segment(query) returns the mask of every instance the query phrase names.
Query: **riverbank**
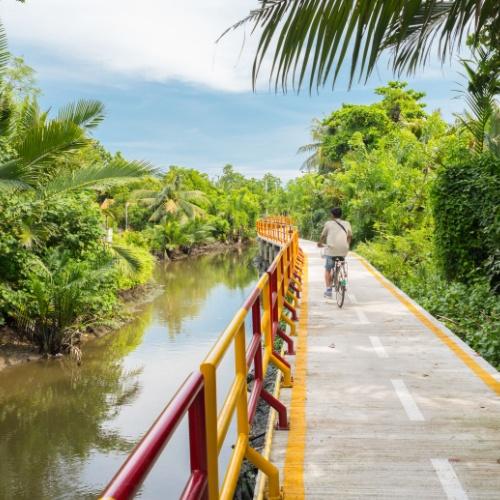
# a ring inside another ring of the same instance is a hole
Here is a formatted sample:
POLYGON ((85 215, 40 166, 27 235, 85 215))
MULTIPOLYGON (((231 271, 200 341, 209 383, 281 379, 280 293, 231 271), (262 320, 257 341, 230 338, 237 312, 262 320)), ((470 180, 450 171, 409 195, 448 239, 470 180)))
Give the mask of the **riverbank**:
MULTIPOLYGON (((78 345, 82 345, 89 341, 112 333, 133 320, 142 307, 154 300, 164 291, 164 287, 152 281, 144 285, 135 287, 131 289, 121 291, 119 295, 120 303, 112 317, 104 318, 97 324, 88 327, 86 331, 81 333, 78 345)), ((66 354, 49 355, 40 353, 37 347, 25 340, 21 340, 12 328, 5 326, 0 328, 0 371, 24 363, 33 362, 62 356, 66 354)), ((175 262, 180 260, 193 259, 205 255, 222 253, 226 251, 234 251, 243 250, 249 245, 249 241, 225 243, 219 242, 193 247, 189 253, 178 250, 173 251, 169 257, 169 261, 175 262)))
MULTIPOLYGON (((0 372, 0 405, 2 417, 2 445, 0 452, 3 474, 0 483, 0 498, 60 499, 67 496, 68 486, 64 478, 71 476, 70 489, 74 497, 98 498, 104 487, 174 394, 191 371, 195 370, 253 289, 259 278, 253 263, 257 247, 252 246, 240 252, 236 249, 167 263, 159 262, 154 269, 155 281, 163 287, 163 293, 152 301, 139 308, 131 322, 115 331, 84 344, 81 367, 68 356, 22 364, 0 372)), ((151 474, 143 485, 142 498, 161 498, 167 483, 171 498, 178 498, 184 487, 185 477, 186 442, 182 439, 171 439, 162 456, 162 475, 151 474)), ((232 380, 220 377, 220 391, 228 390, 232 380)), ((222 454, 231 453, 230 442, 222 454)))

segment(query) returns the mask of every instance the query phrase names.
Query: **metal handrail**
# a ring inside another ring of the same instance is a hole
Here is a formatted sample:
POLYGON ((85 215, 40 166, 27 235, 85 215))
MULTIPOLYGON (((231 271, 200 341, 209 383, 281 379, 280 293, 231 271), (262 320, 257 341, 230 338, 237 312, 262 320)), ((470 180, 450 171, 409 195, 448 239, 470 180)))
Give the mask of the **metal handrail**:
POLYGON ((290 326, 291 334, 295 332, 296 309, 301 286, 300 279, 303 260, 298 243, 298 234, 289 217, 269 217, 256 222, 259 237, 280 247, 279 252, 248 298, 216 342, 200 366, 200 371, 190 375, 108 485, 101 498, 119 500, 131 498, 138 489, 186 413, 189 415, 189 438, 191 457, 191 474, 181 498, 211 500, 232 498, 237 482, 244 457, 267 475, 269 483, 269 499, 278 499, 282 496, 277 468, 249 445, 250 430, 258 403, 261 398, 278 412, 278 428, 288 429, 287 408, 264 389, 264 379, 270 362, 283 373, 282 386, 292 387, 291 365, 274 350, 274 339, 279 335, 287 344, 289 355, 294 353, 293 341, 280 326, 281 319, 290 326), (220 412, 217 411, 217 389, 216 378, 217 368, 232 345, 235 352, 235 371, 233 381, 220 412), (237 421, 237 439, 221 487, 219 487, 219 455, 231 422, 235 413, 237 421), (245 334, 245 319, 251 317, 252 338, 247 348, 245 334), (250 397, 247 398, 247 376, 253 365, 254 381, 250 397), (285 309, 291 313, 291 320, 285 313, 285 309))
POLYGON ((207 486, 205 408, 204 380, 200 372, 191 373, 157 419, 131 453, 125 462, 110 482, 101 496, 101 500, 120 500, 132 498, 134 494, 143 482, 154 464, 171 438, 183 417, 188 413, 191 474, 181 496, 182 500, 193 499, 207 499, 207 486))

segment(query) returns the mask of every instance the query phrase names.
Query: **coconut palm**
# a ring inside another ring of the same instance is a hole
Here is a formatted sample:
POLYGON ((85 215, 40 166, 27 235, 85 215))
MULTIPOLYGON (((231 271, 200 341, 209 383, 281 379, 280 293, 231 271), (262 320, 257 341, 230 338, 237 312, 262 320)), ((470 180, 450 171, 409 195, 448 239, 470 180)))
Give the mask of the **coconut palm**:
POLYGON ((304 172, 318 171, 321 172, 325 170, 331 169, 335 166, 326 156, 323 151, 323 146, 325 137, 329 132, 328 128, 319 120, 314 120, 311 131, 311 135, 314 142, 298 147, 297 154, 308 154, 308 156, 302 164, 301 169, 304 172))
POLYGON ((41 260, 37 260, 37 272, 33 274, 31 278, 33 299, 29 304, 25 304, 17 308, 13 314, 19 329, 25 336, 39 347, 41 352, 54 354, 60 351, 64 344, 71 345, 71 338, 78 322, 83 322, 91 319, 90 305, 92 297, 92 293, 112 270, 112 262, 105 262, 91 269, 88 263, 80 262, 70 259, 68 254, 53 252, 48 254, 48 265, 43 264, 41 260))
POLYGON ((208 198, 204 192, 197 190, 185 190, 182 185, 182 178, 176 175, 173 181, 165 186, 160 191, 138 190, 133 193, 133 197, 142 204, 150 208, 152 212, 149 220, 152 222, 158 222, 171 215, 182 223, 194 218, 203 216, 205 213, 204 206, 208 205, 208 198))
POLYGON ((9 148, 13 152, 8 159, 0 163, 0 190, 34 190, 44 195, 78 189, 131 177, 139 177, 152 172, 151 166, 143 162, 130 162, 120 159, 101 165, 68 165, 64 160, 71 159, 71 155, 88 147, 94 142, 89 133, 104 120, 104 107, 101 102, 94 100, 81 100, 67 105, 60 109, 56 117, 49 118, 48 111, 42 112, 36 100, 27 100, 18 110, 13 106, 3 84, 3 75, 10 59, 5 31, 0 22, 0 137, 8 140, 9 148))
POLYGON ((63 107, 54 119, 49 119, 47 112, 41 112, 36 102, 30 103, 22 112, 17 124, 15 135, 12 141, 15 154, 13 158, 0 164, 0 189, 35 190, 38 194, 50 195, 132 177, 138 177, 152 173, 151 167, 143 162, 128 162, 120 158, 102 165, 90 165, 71 170, 61 160, 70 159, 72 154, 90 146, 94 140, 87 133, 99 124, 104 117, 103 106, 100 102, 91 100, 81 100, 63 107))
POLYGON ((389 50, 392 69, 398 74, 412 72, 427 62, 432 48, 436 46, 442 62, 458 50, 467 33, 473 33, 477 43, 480 31, 485 30, 491 38, 491 46, 498 46, 500 29, 500 3, 496 0, 380 0, 259 0, 260 6, 225 32, 250 22, 261 33, 253 65, 253 82, 254 86, 267 52, 273 52, 270 80, 274 82, 276 89, 281 88, 286 91, 289 84, 299 90, 305 79, 309 79, 309 89, 322 86, 330 79, 334 85, 342 67, 346 64, 346 59, 350 59, 350 82, 357 78, 367 80, 383 52, 389 50))
POLYGON ((490 50, 480 45, 474 52, 472 60, 461 60, 467 79, 467 86, 462 92, 469 109, 465 111, 463 116, 457 115, 458 119, 470 132, 474 138, 474 150, 480 154, 486 146, 493 151, 497 151, 498 137, 498 105, 495 98, 500 92, 500 69, 498 65, 498 56, 494 50, 490 50))

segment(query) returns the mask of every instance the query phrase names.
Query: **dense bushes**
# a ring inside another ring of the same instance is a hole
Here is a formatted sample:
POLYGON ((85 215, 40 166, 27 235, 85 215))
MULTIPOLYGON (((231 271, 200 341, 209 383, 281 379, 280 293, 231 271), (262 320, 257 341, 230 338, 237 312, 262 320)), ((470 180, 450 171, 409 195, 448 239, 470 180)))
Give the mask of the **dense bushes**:
POLYGON ((75 332, 81 331, 92 322, 112 313, 117 302, 117 291, 147 282, 152 274, 152 259, 148 251, 139 248, 131 242, 123 242, 127 260, 120 258, 120 247, 115 250, 104 243, 103 218, 92 193, 83 193, 40 199, 25 194, 21 196, 10 193, 0 195, 0 323, 8 323, 27 339, 33 341, 44 352, 54 353, 65 346, 71 345, 75 332))
POLYGON ((476 154, 463 149, 454 154, 438 172, 433 191, 433 207, 435 223, 436 253, 441 268, 448 279, 466 282, 471 275, 479 274, 489 277, 494 288, 499 286, 500 278, 500 158, 488 152, 476 154))

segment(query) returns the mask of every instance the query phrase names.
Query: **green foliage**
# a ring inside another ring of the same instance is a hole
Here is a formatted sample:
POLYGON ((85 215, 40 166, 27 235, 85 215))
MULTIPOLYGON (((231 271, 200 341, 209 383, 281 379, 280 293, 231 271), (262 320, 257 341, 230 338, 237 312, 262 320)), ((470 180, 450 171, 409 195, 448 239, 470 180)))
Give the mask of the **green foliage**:
POLYGON ((498 202, 500 198, 500 158, 490 153, 475 154, 463 149, 456 152, 439 171, 433 192, 433 208, 436 225, 436 246, 438 262, 447 278, 466 282, 470 275, 478 273, 489 277, 494 286, 498 286, 500 279, 500 257, 498 243, 500 239, 500 214, 498 202))
POLYGON ((117 244, 116 241, 123 238, 115 238, 115 242, 111 248, 112 253, 116 255, 117 271, 118 271, 117 286, 120 290, 129 289, 139 285, 144 285, 151 279, 154 267, 154 259, 148 249, 130 243, 126 244, 117 244))
POLYGON ((426 280, 408 284, 405 291, 415 298, 425 309, 442 321, 474 349, 496 367, 500 367, 500 302, 497 296, 491 293, 491 288, 486 280, 472 280, 468 283, 450 282, 441 278, 436 274, 427 276, 426 280))
POLYGON ((323 122, 326 132, 323 144, 324 153, 332 162, 338 162, 342 159, 344 155, 355 147, 351 142, 358 137, 359 144, 363 144, 368 149, 374 148, 378 140, 390 130, 391 123, 385 111, 375 106, 363 105, 348 105, 344 104, 340 110, 335 111, 327 118, 323 122))
POLYGON ((37 268, 30 270, 27 278, 24 282, 22 303, 14 307, 12 315, 20 332, 39 347, 40 351, 53 354, 59 352, 62 348, 71 346, 75 330, 86 321, 90 321, 97 313, 102 315, 104 307, 110 310, 116 299, 113 281, 109 279, 109 274, 112 270, 111 259, 98 262, 73 260, 67 253, 48 252, 44 263, 40 261, 37 268))
POLYGON ((384 52, 390 52, 390 64, 395 74, 411 73, 428 62, 432 50, 436 45, 440 59, 444 61, 459 49, 461 41, 467 33, 472 33, 473 42, 477 43, 481 35, 487 37, 492 47, 498 47, 500 26, 497 0, 478 2, 472 0, 458 1, 400 1, 375 0, 369 1, 331 0, 320 1, 314 0, 278 0, 272 1, 260 0, 258 7, 252 10, 248 16, 227 30, 233 29, 250 22, 260 35, 253 66, 253 80, 254 86, 261 68, 269 68, 263 64, 269 51, 273 52, 269 78, 273 81, 276 89, 281 88, 286 92, 289 85, 296 89, 300 89, 304 81, 309 80, 309 90, 325 85, 329 81, 334 85, 343 67, 349 65, 350 84, 356 80, 367 80, 384 52))
POLYGON ((411 89, 406 90, 407 83, 398 81, 390 81, 386 87, 380 87, 374 90, 376 94, 384 96, 380 104, 389 118, 396 123, 425 118, 426 114, 424 110, 425 104, 419 101, 425 96, 425 93, 416 91, 411 89))
POLYGON ((473 60, 461 60, 464 69, 468 80, 467 86, 463 93, 468 108, 463 117, 458 114, 458 119, 474 138, 474 148, 477 153, 481 153, 489 144, 491 140, 492 123, 498 110, 498 105, 495 98, 500 92, 500 53, 497 45, 491 47, 480 45, 473 49, 473 60))
POLYGON ((436 112, 428 114, 424 111, 423 94, 409 89, 402 82, 391 82, 375 91, 383 100, 371 105, 341 107, 313 129, 314 147, 308 148, 315 156, 307 161, 317 169, 292 181, 287 186, 287 207, 298 222, 302 235, 307 238, 316 239, 331 206, 341 206, 353 229, 356 249, 431 313, 437 316, 482 355, 496 366, 500 365, 499 314, 498 286, 500 279, 500 263, 498 245, 500 238, 500 213, 497 206, 500 195, 500 157, 495 156, 494 121, 490 126, 489 152, 476 153, 476 139, 467 126, 449 127, 436 112))

